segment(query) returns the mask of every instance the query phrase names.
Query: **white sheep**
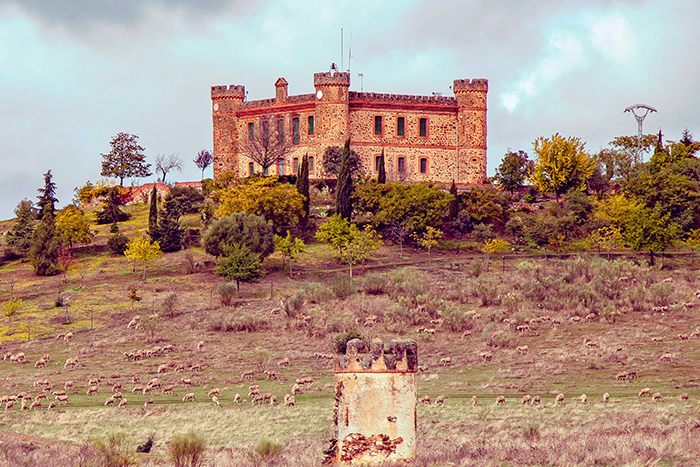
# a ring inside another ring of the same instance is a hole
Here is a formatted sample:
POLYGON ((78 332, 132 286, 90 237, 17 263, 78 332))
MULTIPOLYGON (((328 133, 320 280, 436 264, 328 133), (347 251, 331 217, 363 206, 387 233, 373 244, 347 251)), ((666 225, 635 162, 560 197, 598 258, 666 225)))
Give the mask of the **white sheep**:
POLYGON ((220 389, 218 388, 212 388, 209 392, 207 397, 218 396, 220 397, 220 389))
POLYGON ((608 403, 610 398, 609 392, 608 394, 607 392, 603 394, 603 401, 604 403, 608 403))
POLYGON ((284 406, 287 407, 294 407, 296 404, 296 400, 295 396, 287 394, 284 399, 284 406))
POLYGON ((660 393, 657 392, 652 395, 652 400, 655 401, 661 401, 662 399, 662 397, 660 393))
POLYGON ((541 401, 540 396, 536 395, 537 396, 533 396, 531 403, 533 405, 539 405, 541 401))
POLYGON ((680 393, 679 399, 682 401, 688 401, 689 399, 689 394, 687 393, 682 393, 681 395, 680 393))
POLYGON ((525 405, 532 402, 532 397, 528 394, 527 394, 523 396, 521 401, 522 405, 525 405))
POLYGON ((32 410, 38 408, 42 408, 42 406, 41 402, 37 400, 38 401, 34 401, 30 406, 30 410, 32 410))
POLYGON ((241 402, 241 398, 239 393, 236 393, 234 397, 234 403, 239 403, 241 402))
POLYGON ((555 406, 557 406, 564 403, 565 395, 560 393, 560 394, 557 395, 555 399, 555 406))
POLYGON ((126 407, 128 403, 127 399, 123 398, 118 405, 118 407, 126 407))
POLYGON ((424 404, 431 404, 432 402, 432 400, 430 396, 428 395, 424 395, 426 396, 422 396, 419 400, 419 403, 424 404))
POLYGON ((149 406, 147 405, 152 405, 154 402, 155 401, 151 398, 149 398, 144 401, 144 408, 146 408, 149 406))
POLYGON ((651 396, 651 392, 650 388, 646 387, 646 388, 641 389, 638 395, 638 397, 640 397, 651 396))
POLYGON ((221 405, 217 396, 215 395, 214 394, 211 398, 212 402, 218 407, 221 405))
POLYGON ((55 401, 51 401, 48 406, 47 409, 48 410, 54 410, 57 405, 55 401))
POLYGON ((505 396, 501 395, 497 397, 496 402, 497 405, 501 405, 505 403, 506 401, 506 400, 505 396))
POLYGON ((434 403, 437 405, 443 405, 445 402, 446 397, 442 395, 436 398, 434 403))
POLYGON ((473 397, 472 395, 472 406, 475 407, 478 405, 478 397, 474 395, 473 397))
POLYGON ((98 392, 99 387, 97 386, 90 386, 86 392, 86 395, 96 395, 98 392))
POLYGON ((580 397, 580 400, 582 404, 587 404, 587 396, 586 394, 582 394, 580 397))
POLYGON ((193 393, 187 393, 183 398, 183 402, 195 402, 195 394, 193 393))

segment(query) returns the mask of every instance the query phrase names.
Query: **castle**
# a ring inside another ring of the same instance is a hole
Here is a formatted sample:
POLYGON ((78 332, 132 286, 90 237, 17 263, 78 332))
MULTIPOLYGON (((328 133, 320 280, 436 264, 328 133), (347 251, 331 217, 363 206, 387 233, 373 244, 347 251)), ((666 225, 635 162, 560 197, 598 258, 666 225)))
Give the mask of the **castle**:
POLYGON ((243 85, 212 86, 214 176, 224 171, 232 171, 240 177, 263 172, 261 165, 249 157, 251 144, 257 144, 261 134, 280 142, 289 149, 265 171, 270 175, 292 175, 298 172, 303 155, 308 154, 310 179, 332 178, 323 171, 321 160, 327 147, 343 145, 350 138, 351 149, 358 154, 364 174, 377 177, 380 155, 384 150, 387 181, 398 180, 409 182, 427 181, 462 184, 483 182, 486 178, 486 106, 488 83, 486 79, 455 79, 452 89, 455 97, 400 95, 350 91, 350 73, 332 71, 314 74, 315 94, 288 95, 288 82, 283 78, 277 79, 275 98, 247 102, 245 89, 243 85))

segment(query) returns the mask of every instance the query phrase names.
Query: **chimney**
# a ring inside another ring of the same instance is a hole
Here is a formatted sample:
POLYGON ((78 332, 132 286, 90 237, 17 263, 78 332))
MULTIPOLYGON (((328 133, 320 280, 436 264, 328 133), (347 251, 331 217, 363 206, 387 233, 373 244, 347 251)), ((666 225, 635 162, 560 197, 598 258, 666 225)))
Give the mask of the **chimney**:
POLYGON ((288 82, 282 76, 275 82, 276 92, 276 102, 279 103, 286 102, 288 95, 288 82))

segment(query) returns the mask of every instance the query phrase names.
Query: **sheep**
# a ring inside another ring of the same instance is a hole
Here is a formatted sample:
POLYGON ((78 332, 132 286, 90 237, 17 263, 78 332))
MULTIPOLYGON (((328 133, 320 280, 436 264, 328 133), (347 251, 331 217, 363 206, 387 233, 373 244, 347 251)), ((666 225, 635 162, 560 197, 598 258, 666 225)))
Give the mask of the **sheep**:
POLYGON ((249 386, 249 390, 248 397, 260 394, 260 386, 256 384, 256 385, 249 386))
POLYGON ((67 403, 68 401, 68 396, 64 395, 57 395, 56 397, 55 395, 55 400, 59 401, 57 402, 60 403, 67 403))
POLYGON ((532 402, 532 397, 528 394, 527 394, 523 396, 521 401, 522 405, 525 405, 532 402))
POLYGON ((116 382, 118 383, 113 384, 112 388, 112 392, 117 392, 121 390, 122 386, 120 382, 116 382))
POLYGON ((150 394, 151 393, 152 387, 150 386, 145 386, 142 391, 142 395, 150 394))
POLYGON ((61 340, 65 339, 65 333, 59 333, 56 337, 57 340, 61 340))
POLYGON ((54 410, 57 405, 55 401, 51 401, 48 406, 47 409, 48 410, 54 410))
POLYGON ((37 400, 32 403, 29 408, 31 410, 38 408, 42 408, 42 406, 41 402, 37 400))
POLYGON ((37 401, 42 399, 44 400, 48 400, 48 396, 46 392, 41 392, 40 394, 39 392, 35 398, 37 401))
POLYGON ((190 371, 202 371, 202 367, 201 364, 194 364, 190 366, 190 371))
POLYGON ((527 353, 528 351, 529 350, 527 345, 522 345, 524 346, 518 346, 516 349, 517 352, 523 354, 527 353))
POLYGON ((632 369, 628 371, 628 379, 632 379, 637 378, 637 371, 633 369, 632 369))
POLYGON ((91 386, 99 386, 100 380, 100 378, 90 378, 88 382, 88 385, 91 386))
POLYGON ((435 405, 443 405, 445 402, 446 397, 442 395, 440 396, 438 396, 435 400, 435 405))
POLYGON ((642 397, 651 396, 651 391, 649 387, 641 389, 638 395, 638 397, 642 397))
POLYGON ((183 402, 195 402, 195 394, 193 393, 187 393, 183 398, 183 402))
POLYGON ((276 372, 267 370, 266 371, 265 369, 264 374, 266 374, 268 380, 273 380, 277 379, 277 377, 276 372))
POLYGON ((116 400, 112 395, 105 400, 104 404, 105 408, 106 406, 115 405, 113 404, 117 401, 116 400))
POLYGON ((7 401, 5 405, 5 411, 6 411, 13 408, 14 406, 14 401, 7 401))
POLYGON ((86 392, 86 395, 96 395, 98 391, 98 386, 90 386, 86 392))
POLYGON ((132 384, 140 383, 140 378, 137 376, 132 376, 132 384))
POLYGON ((217 396, 215 395, 214 394, 211 398, 212 402, 218 407, 222 406, 221 405, 217 396))
POLYGON ((64 365, 64 369, 73 369, 77 366, 78 362, 78 358, 68 358, 65 363, 64 365))
POLYGON ((236 393, 234 397, 234 403, 239 403, 241 402, 241 398, 239 393, 236 393))
POLYGON ((131 391, 133 395, 134 394, 138 392, 143 392, 144 388, 142 385, 136 385, 135 387, 134 385, 131 391))
POLYGON ((583 404, 587 404, 587 398, 586 394, 582 394, 580 397, 581 403, 583 404))
POLYGON ((450 366, 452 363, 452 358, 450 357, 445 357, 440 360, 440 365, 443 366, 450 366))
POLYGON ((287 367, 289 366, 290 362, 289 358, 287 357, 285 357, 285 358, 277 362, 278 367, 282 368, 287 367))
POLYGON ((669 353, 668 353, 661 355, 660 359, 665 362, 671 362, 675 359, 674 358, 673 354, 669 353))
POLYGON ((461 336, 461 339, 467 339, 471 338, 472 334, 472 332, 468 330, 466 331, 464 331, 461 336))
POLYGON ((161 383, 159 379, 157 378, 153 378, 147 383, 147 387, 152 388, 156 388, 156 387, 160 389, 161 387, 161 383))
POLYGON ((74 336, 75 335, 71 332, 69 332, 65 334, 64 339, 65 340, 67 341, 72 339, 74 336))
POLYGON ((486 361, 491 361, 493 357, 492 358, 492 354, 487 352, 482 352, 481 354, 480 352, 480 357, 484 359, 486 361))
POLYGON ((284 400, 284 406, 287 407, 294 407, 296 404, 296 400, 295 396, 287 394, 286 393, 284 400))
POLYGON ((689 338, 690 337, 686 334, 678 334, 678 338, 682 341, 687 341, 689 338))
POLYGON ((127 399, 123 398, 118 405, 118 407, 126 407, 128 403, 127 399))
POLYGON ((127 329, 137 329, 138 326, 140 322, 140 316, 135 316, 127 325, 127 329))
POLYGON ((277 399, 274 395, 270 397, 270 405, 276 405, 277 403, 277 399))
POLYGON ((204 345, 204 342, 203 341, 199 341, 196 346, 196 347, 198 351, 202 349, 204 345))
POLYGON ((123 396, 122 392, 115 392, 111 397, 115 399, 121 399, 123 396))
POLYGON ((419 403, 424 404, 431 404, 432 400, 430 396, 429 395, 425 395, 420 398, 419 403))
POLYGON ((689 394, 687 393, 682 393, 681 395, 680 393, 679 399, 682 401, 688 401, 689 399, 689 394))
POLYGON ((174 385, 165 385, 167 386, 163 386, 161 390, 162 394, 173 394, 174 385))
POLYGON ((263 395, 259 394, 258 394, 254 396, 251 402, 255 405, 260 404, 264 402, 264 398, 263 395))
POLYGON ((531 403, 533 405, 539 405, 541 401, 540 396, 536 395, 537 396, 533 396, 531 403))
POLYGON ((66 391, 62 390, 57 390, 52 392, 52 395, 57 396, 62 395, 66 395, 66 391))
POLYGON ((505 403, 506 401, 506 400, 505 396, 501 395, 497 397, 496 401, 496 405, 501 405, 505 403))
POLYGON ((472 395, 472 406, 475 407, 478 405, 478 397, 474 395, 473 397, 472 395))
POLYGON ((188 378, 182 378, 181 381, 185 386, 190 387, 192 386, 192 380, 188 378))
POLYGON ((296 395, 300 393, 301 391, 302 386, 298 384, 294 384, 292 387, 291 392, 292 390, 292 395, 296 395))
POLYGON ((46 361, 42 358, 38 360, 34 363, 35 368, 44 367, 46 366, 46 361))
POLYGON ((220 397, 220 389, 218 388, 213 388, 209 391, 208 396, 209 397, 211 397, 215 395, 220 397))
POLYGON ((608 403, 610 398, 609 392, 608 394, 607 392, 603 394, 602 398, 604 403, 608 403))
POLYGON ((652 395, 652 400, 655 401, 661 401, 662 399, 662 397, 660 393, 657 392, 652 395))
POLYGON ((255 372, 252 370, 247 370, 240 374, 241 379, 248 380, 248 379, 252 380, 254 378, 255 372))
POLYGON ((21 411, 24 411, 29 409, 29 406, 27 401, 28 400, 23 398, 21 402, 21 411))
POLYGON ((144 401, 144 408, 146 408, 149 406, 147 405, 152 405, 154 402, 155 401, 151 398, 149 398, 144 401))
POLYGON ((158 374, 163 373, 164 373, 167 371, 168 365, 166 364, 162 364, 158 367, 157 372, 158 374))
POLYGON ((557 406, 564 403, 565 395, 560 393, 560 394, 557 395, 555 399, 555 406, 557 406))

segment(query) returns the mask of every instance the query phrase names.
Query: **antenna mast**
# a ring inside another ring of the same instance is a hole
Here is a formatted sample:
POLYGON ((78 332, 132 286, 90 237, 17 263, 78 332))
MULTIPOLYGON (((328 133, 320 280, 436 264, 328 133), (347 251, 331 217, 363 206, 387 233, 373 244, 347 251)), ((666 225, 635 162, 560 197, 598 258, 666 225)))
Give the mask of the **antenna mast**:
POLYGON ((627 107, 623 112, 631 112, 634 116, 638 122, 637 155, 637 159, 640 160, 641 156, 641 152, 643 132, 643 122, 646 116, 651 112, 657 112, 657 110, 650 106, 641 104, 638 104, 627 107), (638 109, 643 109, 644 113, 639 115, 634 111, 638 109))
POLYGON ((350 35, 349 45, 348 62, 348 67, 347 72, 350 73, 350 67, 352 55, 351 49, 352 39, 352 32, 350 35))
POLYGON ((343 28, 341 28, 341 48, 340 52, 341 58, 341 65, 340 70, 343 70, 344 66, 343 65, 343 58, 344 53, 343 40, 343 28))

